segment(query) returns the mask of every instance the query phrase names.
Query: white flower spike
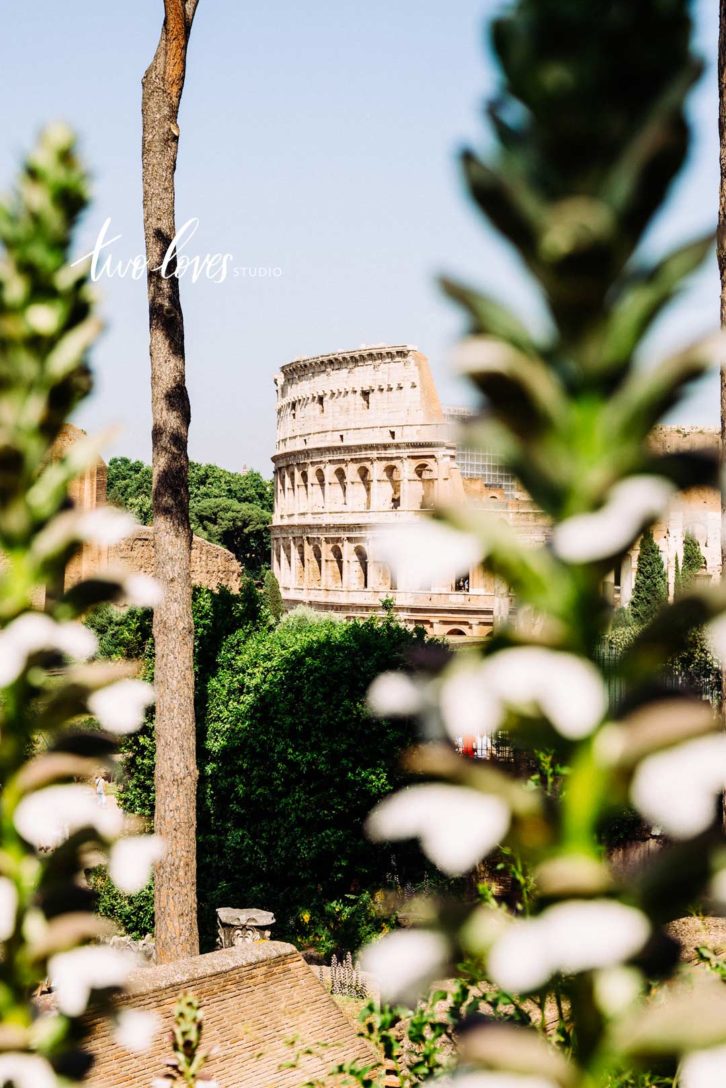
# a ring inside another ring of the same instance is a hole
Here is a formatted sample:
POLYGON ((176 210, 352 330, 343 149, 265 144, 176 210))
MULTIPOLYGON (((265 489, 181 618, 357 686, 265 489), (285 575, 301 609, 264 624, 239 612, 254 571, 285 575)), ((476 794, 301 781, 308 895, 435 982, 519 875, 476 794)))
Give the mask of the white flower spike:
POLYGON ((57 1088, 57 1082, 53 1069, 45 1059, 39 1056, 26 1053, 7 1052, 0 1055, 0 1084, 12 1084, 14 1088, 57 1088))
POLYGON ((416 715, 422 708, 423 702, 420 688, 407 674, 400 671, 388 671, 378 675, 368 689, 367 698, 368 709, 376 717, 404 717, 416 715))
POLYGON ((115 1042, 128 1052, 136 1054, 148 1051, 160 1029, 161 1023, 159 1016, 152 1012, 147 1012, 137 1009, 130 1008, 120 1010, 117 1016, 114 1034, 115 1042))
POLYGON ((164 856, 164 843, 160 836, 152 835, 126 836, 116 842, 110 851, 109 864, 109 874, 113 882, 120 891, 128 895, 139 893, 150 880, 154 863, 164 856))
POLYGON ((26 795, 19 803, 14 813, 14 824, 20 835, 38 850, 55 848, 69 836, 82 827, 89 826, 95 828, 102 838, 114 839, 121 833, 123 826, 123 813, 115 804, 103 808, 98 805, 92 791, 87 787, 74 784, 62 784, 47 787, 26 795))
POLYGON ((562 736, 574 740, 590 735, 603 719, 608 705, 607 691, 598 670, 592 663, 573 654, 534 646, 523 646, 503 650, 486 658, 480 668, 482 686, 505 705, 524 712, 542 712, 562 736))
POLYGON ((118 681, 92 693, 87 700, 88 709, 105 729, 115 734, 124 735, 136 732, 143 723, 146 709, 154 702, 154 691, 152 685, 140 680, 128 678, 118 681))
POLYGON ((674 484, 664 478, 652 475, 639 475, 624 479, 612 488, 603 507, 595 512, 576 515, 560 523, 553 531, 552 542, 555 553, 566 562, 583 564, 608 559, 629 547, 647 525, 661 515, 675 492, 674 484))
POLYGON ((11 937, 15 929, 18 904, 18 895, 15 883, 7 877, 0 877, 0 941, 6 941, 11 937))
POLYGON ((52 956, 48 964, 48 971, 56 996, 58 1008, 68 1016, 81 1016, 86 1009, 93 990, 123 987, 132 971, 138 966, 138 959, 130 952, 101 945, 88 945, 52 956))
POLYGON ((396 931, 365 947, 361 956, 361 966, 364 971, 373 975, 379 987, 382 999, 394 1003, 399 1002, 414 1005, 428 985, 445 971, 450 952, 446 939, 440 934, 430 930, 412 929, 396 931))
POLYGON ((609 899, 567 901, 548 908, 536 917, 514 921, 495 943, 488 957, 488 969, 491 979, 507 992, 526 993, 540 988, 556 973, 570 974, 614 966, 627 960, 638 952, 647 941, 651 931, 648 919, 639 910, 609 899))
POLYGON ((132 607, 148 607, 153 608, 160 604, 164 595, 163 590, 159 582, 151 576, 143 573, 133 573, 125 577, 122 586, 123 599, 125 604, 132 607))
POLYGON ((681 1088, 718 1088, 726 1082, 726 1047, 724 1045, 692 1052, 685 1057, 681 1064, 678 1082, 681 1088))
POLYGON ((112 546, 131 536, 138 526, 136 520, 128 513, 112 506, 100 506, 83 514, 76 523, 77 539, 103 547, 112 546))
POLYGON ((454 785, 431 783, 411 786, 385 798, 371 812, 366 823, 366 831, 374 841, 392 841, 418 837, 423 851, 441 871, 451 876, 458 876, 468 871, 499 844, 506 835, 510 825, 510 812, 505 802, 499 798, 454 785))
POLYGON ((410 591, 429 590, 437 586, 449 584, 458 576, 466 573, 481 560, 483 552, 481 543, 473 536, 431 519, 421 519, 380 537, 380 558, 389 565, 395 577, 399 589, 410 591))
POLYGON ((640 813, 652 824, 658 826, 670 837, 682 840, 698 835, 712 824, 716 816, 716 798, 726 786, 726 735, 710 734, 653 754, 642 761, 635 771, 630 792, 631 800, 640 813))

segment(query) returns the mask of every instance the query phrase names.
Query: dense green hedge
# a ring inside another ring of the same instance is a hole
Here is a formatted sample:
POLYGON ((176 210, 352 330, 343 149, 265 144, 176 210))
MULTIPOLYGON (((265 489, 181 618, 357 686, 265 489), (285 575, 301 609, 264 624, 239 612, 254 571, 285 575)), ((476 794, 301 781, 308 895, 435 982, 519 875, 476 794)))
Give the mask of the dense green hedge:
MULTIPOLYGON (((404 666, 407 651, 422 643, 424 634, 403 628, 389 616, 350 624, 295 612, 275 626, 262 597, 247 579, 241 595, 195 589, 194 603, 199 782, 198 831, 200 926, 206 948, 213 945, 216 906, 256 906, 276 912, 275 935, 324 952, 354 947, 385 922, 378 909, 381 890, 393 880, 414 883, 424 876, 418 850, 374 847, 362 835, 362 821, 374 803, 401 782, 400 753, 415 739, 410 722, 373 720, 365 710, 366 689, 379 671, 404 666)), ((152 715, 142 730, 123 743, 125 771, 118 792, 124 809, 152 819, 154 800, 154 748, 152 715)), ((147 674, 153 674, 153 644, 149 612, 108 610, 94 621, 104 655, 143 658, 147 674)), ((138 933, 149 923, 150 893, 125 901, 100 884, 102 911, 117 919, 129 933, 138 933)))
MULTIPOLYGON (((256 906, 273 910, 279 919, 275 934, 331 950, 335 947, 355 947, 373 921, 370 896, 389 882, 394 866, 391 849, 371 846, 362 834, 362 822, 374 803, 401 782, 400 753, 414 738, 409 722, 373 720, 363 706, 368 685, 380 671, 402 665, 406 649, 422 638, 389 620, 364 622, 293 622, 249 636, 239 633, 225 641, 209 690, 200 787, 200 907, 207 915, 217 906, 256 906)), ((398 877, 414 880, 422 876, 417 852, 395 851, 398 877)))

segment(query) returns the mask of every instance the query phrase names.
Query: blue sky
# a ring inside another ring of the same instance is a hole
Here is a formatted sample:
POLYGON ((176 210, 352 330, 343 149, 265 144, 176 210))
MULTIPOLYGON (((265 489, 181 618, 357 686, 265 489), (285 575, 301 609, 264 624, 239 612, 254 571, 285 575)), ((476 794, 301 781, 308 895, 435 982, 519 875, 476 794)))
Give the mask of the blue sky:
MULTIPOLYGON (((364 4, 350 0, 200 0, 191 43, 182 117, 178 191, 178 223, 196 216, 199 226, 188 253, 229 252, 237 269, 275 269, 278 273, 252 279, 246 272, 220 283, 183 281, 192 418, 191 457, 237 469, 249 465, 268 473, 274 438, 274 372, 292 357, 383 342, 414 343, 429 356, 443 400, 464 404, 468 393, 449 376, 448 360, 461 325, 460 315, 438 292, 434 277, 442 270, 487 287, 537 321, 538 306, 514 258, 472 210, 460 185, 454 156, 463 143, 482 145, 481 103, 493 86, 494 73, 483 48, 483 23, 501 6, 498 0, 369 0, 364 4)), ((21 6, 0 0, 6 16, 0 50, 4 92, 0 99, 0 183, 5 188, 21 154, 44 121, 62 117, 76 128, 94 177, 95 202, 80 232, 79 253, 90 249, 105 218, 122 238, 111 249, 116 260, 143 253, 140 171, 140 78, 156 44, 163 8, 162 0, 131 0, 114 5, 93 0, 29 0, 21 6)), ((150 458, 150 426, 145 281, 114 278, 100 283, 107 330, 93 357, 98 389, 77 420, 90 431, 117 422, 123 431, 110 452, 150 458)), ((648 240, 654 252, 714 224, 717 204, 718 164, 715 73, 718 7, 713 0, 696 0, 697 42, 710 67, 690 103, 696 134, 689 167, 648 240)), ((718 282, 713 260, 651 339, 648 355, 666 350, 717 324, 718 282)), ((709 379, 678 412, 679 421, 717 423, 717 382, 709 379)))

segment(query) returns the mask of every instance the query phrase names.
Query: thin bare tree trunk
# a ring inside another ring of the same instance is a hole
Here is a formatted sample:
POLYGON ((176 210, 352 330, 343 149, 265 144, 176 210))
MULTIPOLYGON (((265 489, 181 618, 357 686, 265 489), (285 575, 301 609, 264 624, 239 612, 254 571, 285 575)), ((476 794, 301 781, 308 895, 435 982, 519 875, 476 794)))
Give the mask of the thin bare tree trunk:
POLYGON ((165 19, 157 49, 142 81, 142 158, 144 230, 148 265, 147 281, 149 309, 152 411, 153 515, 155 550, 155 573, 164 590, 164 599, 154 612, 156 706, 155 831, 164 838, 167 852, 155 871, 156 954, 160 964, 199 953, 196 886, 196 750, 190 560, 191 556, 188 480, 188 436, 190 408, 186 384, 183 316, 174 258, 162 269, 175 232, 175 173, 179 139, 178 114, 185 74, 187 45, 198 0, 164 0, 165 19))

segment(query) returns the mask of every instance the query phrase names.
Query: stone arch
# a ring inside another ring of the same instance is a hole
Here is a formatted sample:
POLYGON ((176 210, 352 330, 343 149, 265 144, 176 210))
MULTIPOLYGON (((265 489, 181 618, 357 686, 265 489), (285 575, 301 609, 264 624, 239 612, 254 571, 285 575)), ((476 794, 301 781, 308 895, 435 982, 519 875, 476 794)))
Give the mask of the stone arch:
POLYGON ((459 628, 452 628, 446 632, 446 637, 466 637, 466 633, 463 629, 459 628))
POLYGON ((306 585, 306 572, 305 549, 303 541, 298 541, 295 546, 295 569, 293 581, 294 586, 302 588, 306 585))
POLYGON ((347 479, 345 470, 339 466, 335 471, 334 475, 336 491, 336 506, 345 507, 347 503, 347 479))
POLYGON ((328 578, 327 582, 328 588, 339 589, 343 587, 344 573, 344 565, 342 548, 338 544, 334 544, 330 549, 330 555, 328 565, 328 578))
POLYGON ((389 464, 384 469, 384 479, 387 483, 388 487, 387 500, 386 505, 392 509, 399 509, 401 500, 401 474, 399 466, 394 464, 389 464))
POLYGON ((319 544, 314 544, 310 552, 311 558, 309 582, 309 587, 314 589, 321 588, 322 582, 322 551, 319 544))
POLYGON ((431 465, 427 462, 422 462, 416 465, 414 472, 414 480, 416 491, 413 505, 421 509, 430 509, 434 506, 435 494, 435 472, 431 465))
POLYGON ((309 493, 308 472, 305 470, 301 470, 299 476, 300 481, 298 490, 299 498, 299 508, 306 511, 309 507, 309 493))
POLYGON ((361 507, 366 510, 371 510, 372 484, 371 472, 367 466, 363 465, 358 468, 357 473, 362 494, 362 500, 361 507))
POLYGON ((280 577, 281 584, 287 587, 293 585, 294 581, 292 567, 292 553, 291 542, 285 539, 282 543, 281 554, 280 577))
POLYGON ((351 588, 356 589, 368 589, 368 558, 366 548, 361 545, 357 545, 354 549, 351 567, 351 588))
POLYGON ((324 472, 322 468, 318 468, 315 473, 315 498, 314 509, 321 510, 325 510, 326 496, 326 484, 324 472))

